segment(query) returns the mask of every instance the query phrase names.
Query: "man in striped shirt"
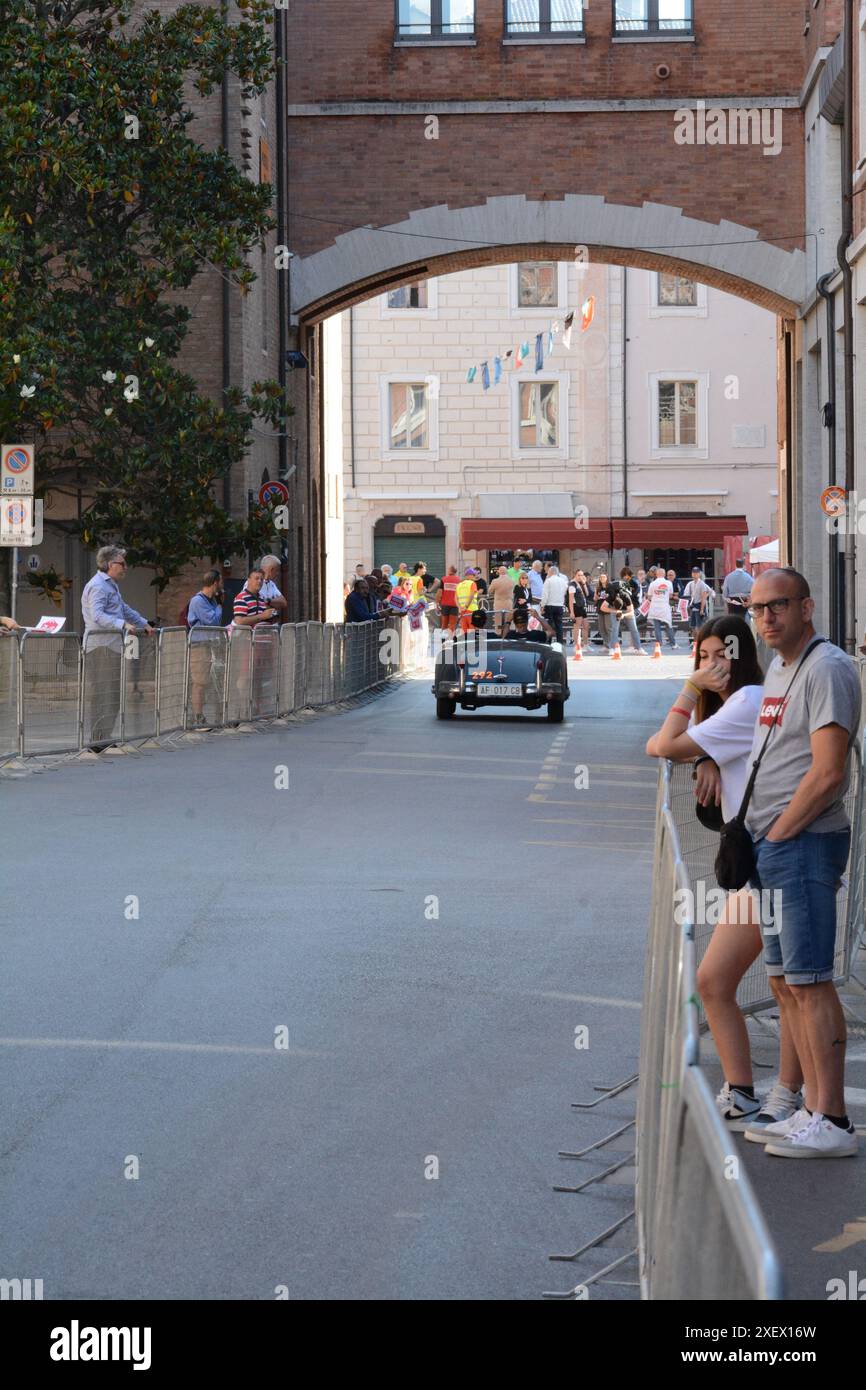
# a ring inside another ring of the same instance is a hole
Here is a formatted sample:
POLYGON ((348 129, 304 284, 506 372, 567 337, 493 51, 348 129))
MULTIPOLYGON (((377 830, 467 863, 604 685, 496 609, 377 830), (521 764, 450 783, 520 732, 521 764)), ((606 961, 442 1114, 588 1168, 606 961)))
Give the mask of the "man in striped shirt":
POLYGON ((260 622, 272 620, 276 615, 276 611, 260 593, 265 578, 263 570, 256 568, 250 571, 244 587, 235 597, 233 605, 233 626, 254 628, 260 622))

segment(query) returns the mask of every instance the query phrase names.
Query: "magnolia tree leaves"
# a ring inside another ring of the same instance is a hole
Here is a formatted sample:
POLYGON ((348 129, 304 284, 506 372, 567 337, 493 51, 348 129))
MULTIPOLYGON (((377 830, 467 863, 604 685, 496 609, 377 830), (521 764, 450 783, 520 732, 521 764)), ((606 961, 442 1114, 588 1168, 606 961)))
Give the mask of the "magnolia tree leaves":
POLYGON ((49 4, 0 1, 0 432, 4 439, 34 439, 38 450, 40 487, 83 488, 89 502, 80 529, 90 545, 121 532, 134 563, 154 564, 160 589, 193 558, 223 556, 246 548, 249 528, 231 520, 213 498, 213 483, 248 451, 256 418, 273 431, 285 429, 286 405, 277 382, 261 383, 247 393, 233 391, 215 405, 176 364, 205 275, 224 275, 240 294, 255 280, 249 260, 273 226, 273 188, 247 180, 224 151, 199 145, 188 94, 215 95, 227 71, 246 99, 262 92, 273 75, 272 5, 248 0, 237 23, 227 24, 219 6, 183 5, 170 16, 104 0, 49 4))

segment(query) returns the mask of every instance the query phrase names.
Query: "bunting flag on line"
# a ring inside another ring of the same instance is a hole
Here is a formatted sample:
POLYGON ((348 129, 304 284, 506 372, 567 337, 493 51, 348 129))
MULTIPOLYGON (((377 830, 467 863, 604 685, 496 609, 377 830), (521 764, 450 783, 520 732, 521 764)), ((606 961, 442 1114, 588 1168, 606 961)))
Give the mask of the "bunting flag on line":
MULTIPOLYGON (((563 320, 554 319, 548 327, 536 335, 534 357, 536 373, 543 370, 545 359, 545 335, 547 356, 551 356, 555 347, 557 335, 561 334, 561 342, 564 350, 570 350, 577 312, 572 310, 567 313, 563 320)), ((510 365, 513 370, 521 370, 527 363, 532 355, 531 344, 527 341, 494 356, 492 380, 490 369, 490 359, 480 364, 481 373, 480 380, 485 391, 501 383, 504 366, 510 365)), ((590 295, 582 304, 580 310, 580 332, 586 332, 594 322, 596 299, 590 295)), ((477 364, 467 370, 466 380, 469 385, 477 379, 479 368, 477 364)))

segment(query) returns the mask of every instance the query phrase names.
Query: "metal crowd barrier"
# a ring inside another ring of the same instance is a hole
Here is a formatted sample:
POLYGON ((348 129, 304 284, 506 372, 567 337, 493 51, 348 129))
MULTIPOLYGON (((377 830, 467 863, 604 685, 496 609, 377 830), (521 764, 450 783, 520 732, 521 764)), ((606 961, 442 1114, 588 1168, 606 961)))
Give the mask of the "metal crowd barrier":
POLYGON ((15 681, 19 703, 16 721, 17 750, 21 756, 44 753, 60 753, 77 750, 79 743, 79 698, 81 671, 81 646, 77 636, 62 634, 34 634, 23 631, 17 643, 2 643, 2 649, 17 650, 17 675, 15 681))
POLYGON ((637 1117, 637 1167, 636 1204, 642 1297, 654 1300, 777 1300, 785 1297, 781 1265, 752 1188, 720 1116, 700 1063, 696 981, 695 918, 688 892, 692 889, 671 804, 671 764, 661 763, 657 805, 655 868, 644 983, 637 1117), (708 1247, 714 1252, 712 1261, 705 1259, 708 1247))
POLYGON ((17 752, 19 744, 19 641, 17 634, 3 629, 0 633, 0 757, 8 757, 17 752))
POLYGON ((391 617, 362 624, 301 624, 231 628, 162 628, 151 634, 95 633, 83 640, 78 634, 11 633, 0 639, 0 757, 63 753, 200 727, 218 728, 324 706, 357 694, 390 679, 404 668, 407 643, 405 619, 391 617))

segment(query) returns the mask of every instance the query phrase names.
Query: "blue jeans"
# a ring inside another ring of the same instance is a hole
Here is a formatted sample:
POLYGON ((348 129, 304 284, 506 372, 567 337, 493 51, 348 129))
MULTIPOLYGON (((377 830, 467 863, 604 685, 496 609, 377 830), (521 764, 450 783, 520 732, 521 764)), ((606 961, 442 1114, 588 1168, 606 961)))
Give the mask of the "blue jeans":
POLYGON ((661 634, 663 629, 665 629, 668 645, 672 647, 676 647, 676 641, 674 632, 670 624, 658 619, 653 619, 653 623, 655 635, 655 640, 660 643, 662 639, 661 634))
POLYGON ((635 617, 627 617, 620 619, 620 626, 621 632, 626 632, 631 636, 633 646, 637 651, 642 651, 640 636, 635 617))
POLYGON ((783 976, 789 985, 806 985, 833 980, 837 924, 836 897, 847 864, 850 846, 850 830, 846 830, 824 833, 805 831, 792 839, 772 843, 763 838, 755 844, 756 871, 750 886, 763 891, 761 917, 765 962, 769 976, 783 976))

